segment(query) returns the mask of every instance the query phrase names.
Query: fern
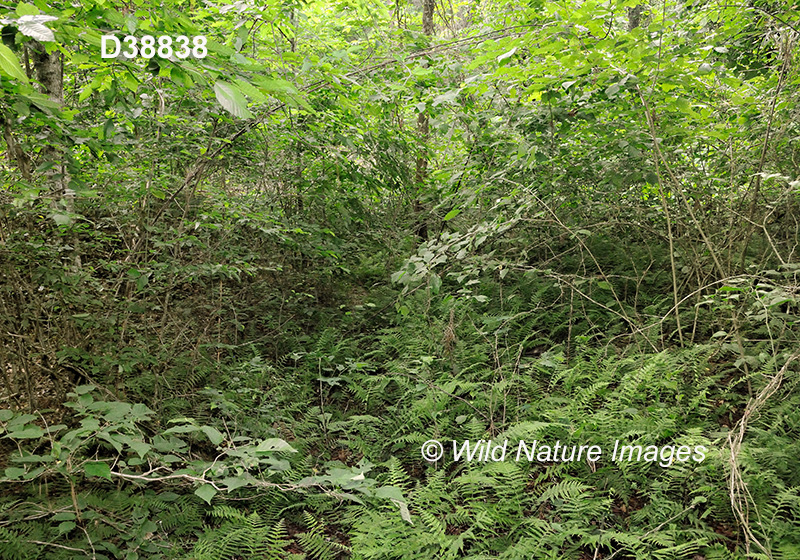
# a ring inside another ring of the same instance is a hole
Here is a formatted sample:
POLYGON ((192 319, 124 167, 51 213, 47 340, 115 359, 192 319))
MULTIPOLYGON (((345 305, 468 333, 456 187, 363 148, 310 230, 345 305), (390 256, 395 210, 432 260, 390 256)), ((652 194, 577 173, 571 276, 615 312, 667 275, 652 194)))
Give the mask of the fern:
POLYGON ((34 557, 35 544, 28 541, 16 532, 0 526, 0 558, 11 560, 27 560, 34 557))
POLYGON ((208 530, 198 540, 192 551, 192 556, 198 560, 231 560, 242 557, 256 557, 268 560, 280 560, 285 558, 285 548, 290 545, 283 520, 270 526, 255 512, 247 515, 226 506, 216 506, 211 515, 226 520, 217 528, 208 530))
POLYGON ((303 514, 304 522, 308 530, 306 532, 297 534, 296 537, 300 545, 310 558, 314 560, 335 560, 339 558, 343 555, 350 552, 350 548, 342 543, 336 542, 327 535, 325 525, 308 512, 303 514))

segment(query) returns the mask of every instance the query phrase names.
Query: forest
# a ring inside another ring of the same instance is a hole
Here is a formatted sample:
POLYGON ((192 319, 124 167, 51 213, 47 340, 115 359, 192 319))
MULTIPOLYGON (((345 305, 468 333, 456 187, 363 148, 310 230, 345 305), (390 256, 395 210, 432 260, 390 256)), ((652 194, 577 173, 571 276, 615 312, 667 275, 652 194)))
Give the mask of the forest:
POLYGON ((800 560, 800 2, 782 0, 0 0, 0 560, 800 560))

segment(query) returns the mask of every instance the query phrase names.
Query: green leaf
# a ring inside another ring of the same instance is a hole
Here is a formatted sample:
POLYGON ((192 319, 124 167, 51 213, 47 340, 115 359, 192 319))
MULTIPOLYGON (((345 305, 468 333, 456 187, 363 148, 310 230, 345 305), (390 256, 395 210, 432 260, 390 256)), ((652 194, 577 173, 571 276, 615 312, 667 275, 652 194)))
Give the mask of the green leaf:
POLYGON ((176 426, 168 429, 163 432, 163 435, 166 435, 176 433, 192 433, 200 430, 200 428, 196 426, 192 425, 184 425, 180 426, 176 426))
POLYGON ((7 437, 15 439, 37 439, 44 435, 44 431, 37 426, 28 426, 20 430, 9 433, 7 437))
POLYGON ((132 14, 128 14, 126 18, 125 17, 125 22, 126 28, 129 34, 133 35, 137 29, 138 25, 138 20, 132 14))
POLYGON ((132 406, 131 415, 134 416, 136 421, 142 421, 149 420, 150 415, 155 413, 145 405, 141 403, 137 403, 132 406))
POLYGON ((11 410, 5 409, 0 409, 0 421, 5 422, 9 421, 12 417, 13 419, 14 414, 11 410))
POLYGON ((9 423, 8 428, 11 429, 16 429, 25 425, 36 419, 36 416, 32 414, 21 414, 16 417, 9 423))
POLYGON ((76 523, 72 521, 64 521, 58 525, 57 529, 59 534, 65 534, 70 532, 76 527, 76 523))
POLYGON ((599 288, 603 289, 604 290, 612 290, 612 287, 610 283, 605 281, 599 281, 597 284, 599 288))
POLYGON ((257 75, 253 77, 253 81, 266 91, 271 92, 297 94, 299 93, 295 86, 286 80, 270 78, 257 75))
POLYGON ((0 69, 3 73, 24 83, 28 83, 27 77, 23 71, 19 61, 13 51, 3 44, 0 44, 0 69))
POLYGON ((131 405, 127 403, 114 401, 106 403, 101 401, 92 406, 92 410, 103 410, 107 411, 102 417, 109 422, 114 423, 119 422, 129 414, 131 407, 131 405))
POLYGON ((138 454, 140 458, 144 458, 147 453, 152 449, 152 446, 144 442, 140 441, 134 441, 129 443, 129 447, 138 454))
POLYGON ((17 100, 11 104, 12 109, 19 115, 26 117, 30 115, 30 106, 22 100, 17 100))
POLYGON ((213 497, 217 494, 217 490, 213 486, 209 484, 204 484, 193 493, 202 499, 208 504, 210 505, 213 497))
POLYGON ((114 135, 115 131, 115 127, 112 119, 107 119, 101 131, 101 139, 110 139, 114 135))
POLYGON ((682 112, 687 114, 692 112, 691 105, 687 99, 683 97, 678 97, 675 102, 675 106, 682 112))
POLYGON ((79 385, 79 386, 74 387, 73 392, 79 395, 82 395, 88 393, 92 391, 97 387, 93 385, 79 385))
POLYGON ((433 294, 438 294, 442 285, 442 281, 438 274, 434 274, 431 276, 430 283, 431 289, 433 294))
POLYGON ((87 477, 97 476, 111 480, 111 472, 110 467, 107 463, 103 462, 87 462, 84 466, 84 472, 87 477))
POLYGON ((224 439, 222 434, 216 429, 210 426, 202 426, 201 429, 208 437, 212 444, 219 445, 224 439))
POLYGON ((20 2, 22 3, 18 4, 15 11, 18 16, 35 15, 40 14, 40 10, 33 5, 25 2, 20 2))
POLYGON ((136 287, 137 291, 140 291, 144 289, 149 282, 149 274, 141 274, 136 280, 136 287))
POLYGON ((214 89, 217 100, 223 108, 237 118, 251 118, 254 116, 247 107, 247 102, 242 93, 232 84, 222 81, 217 81, 214 85, 214 89))
POLYGON ((609 98, 611 98, 615 96, 620 90, 620 86, 617 82, 608 87, 605 91, 605 95, 609 98))
POLYGON ((405 497, 404 497, 400 488, 393 486, 383 486, 375 489, 375 495, 380 498, 386 498, 406 503, 407 501, 405 497))
POLYGON ((248 481, 243 477, 230 477, 223 480, 222 479, 222 483, 226 485, 228 492, 230 492, 238 488, 248 485, 248 481))
POLYGON ((443 219, 443 221, 448 221, 454 218, 461 213, 461 209, 456 208, 456 209, 451 210, 447 213, 443 219))
POLYGON ((267 96, 262 93, 259 89, 248 82, 244 80, 240 79, 236 79, 235 82, 237 87, 246 95, 251 98, 254 102, 259 103, 266 103, 268 100, 267 96))
POLYGON ((57 212, 57 213, 50 214, 50 218, 52 218, 57 225, 70 225, 72 222, 72 217, 70 214, 57 212))
POLYGON ((271 438, 261 442, 256 449, 256 453, 265 452, 283 451, 290 452, 298 452, 292 446, 282 439, 275 438, 271 438))
POLYGON ((9 467, 5 469, 5 477, 8 479, 17 479, 25 474, 25 469, 16 467, 9 467))
POLYGON ((454 102, 460 92, 460 88, 458 89, 451 90, 434 98, 432 105, 435 107, 443 103, 450 103, 454 102))
POLYGON ((289 470, 291 467, 290 463, 286 460, 282 459, 278 459, 274 457, 267 457, 261 460, 261 464, 266 464, 271 471, 281 472, 289 470))

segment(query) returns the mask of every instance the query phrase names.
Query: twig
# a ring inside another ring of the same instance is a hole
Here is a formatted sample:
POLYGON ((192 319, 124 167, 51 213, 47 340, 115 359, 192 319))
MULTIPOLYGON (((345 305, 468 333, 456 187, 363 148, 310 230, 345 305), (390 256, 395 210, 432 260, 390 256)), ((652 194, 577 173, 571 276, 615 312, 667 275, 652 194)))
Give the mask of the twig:
MULTIPOLYGON (((39 545, 53 547, 76 552, 80 552, 91 558, 93 556, 89 552, 83 549, 71 547, 54 543, 35 540, 25 540, 21 542, 39 545)), ((10 540, 0 540, 0 542, 5 543, 10 543, 10 540)))
POLYGON ((751 501, 757 517, 758 510, 750 494, 739 467, 738 458, 749 422, 760 410, 766 403, 769 398, 778 391, 789 365, 800 357, 799 351, 788 358, 784 365, 759 393, 749 401, 742 416, 728 435, 728 442, 731 452, 728 462, 730 469, 730 474, 728 478, 731 507, 740 524, 744 534, 746 551, 749 556, 751 543, 753 543, 766 554, 768 558, 772 558, 769 548, 760 542, 751 529, 749 520, 751 501))

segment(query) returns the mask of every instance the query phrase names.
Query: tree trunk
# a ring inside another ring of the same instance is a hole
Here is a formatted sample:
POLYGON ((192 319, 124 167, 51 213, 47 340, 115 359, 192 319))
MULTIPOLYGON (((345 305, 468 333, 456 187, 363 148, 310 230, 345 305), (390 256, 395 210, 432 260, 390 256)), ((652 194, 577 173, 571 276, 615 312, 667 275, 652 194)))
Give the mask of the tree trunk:
POLYGON ((643 5, 640 4, 632 8, 628 8, 628 31, 631 31, 636 28, 640 26, 641 21, 641 17, 643 9, 643 5))
POLYGON ((7 156, 10 163, 14 164, 18 167, 23 180, 30 183, 32 178, 31 171, 31 162, 29 157, 22 148, 15 140, 12 130, 11 119, 6 113, 0 113, 0 123, 5 141, 7 145, 7 156))
MULTIPOLYGON (((49 54, 44 45, 37 41, 31 41, 29 45, 37 80, 43 93, 47 95, 55 103, 63 106, 63 64, 61 52, 57 50, 49 54)), ((74 206, 74 197, 72 191, 68 189, 69 178, 67 173, 63 155, 59 147, 59 142, 52 132, 42 151, 44 160, 53 164, 47 172, 48 179, 55 202, 64 201, 67 210, 71 212, 74 206)))

